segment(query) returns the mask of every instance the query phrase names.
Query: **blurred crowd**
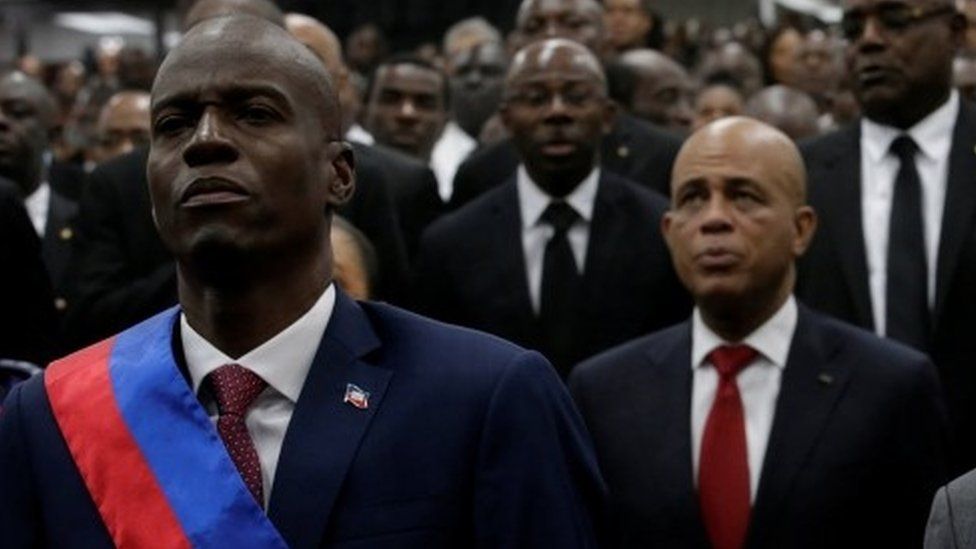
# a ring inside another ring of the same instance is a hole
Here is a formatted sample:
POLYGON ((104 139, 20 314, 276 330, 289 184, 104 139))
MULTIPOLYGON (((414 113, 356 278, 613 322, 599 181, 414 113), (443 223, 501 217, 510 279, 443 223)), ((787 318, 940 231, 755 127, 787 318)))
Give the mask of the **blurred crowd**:
MULTIPOLYGON (((849 2, 840 25, 785 11, 774 29, 751 20, 724 27, 663 18, 651 0, 524 0, 508 33, 474 15, 410 51, 392 51, 383 27, 369 23, 339 37, 326 22, 304 14, 283 12, 268 0, 199 0, 179 15, 184 30, 220 14, 245 11, 283 27, 322 61, 337 91, 343 135, 355 157, 357 191, 332 220, 333 274, 339 286, 356 299, 387 301, 444 321, 486 331, 543 353, 565 380, 576 365, 622 343, 688 319, 702 296, 674 267, 681 246, 660 233, 677 207, 671 170, 686 138, 718 119, 742 115, 769 124, 793 141, 771 148, 793 170, 786 177, 816 209, 822 225, 796 275, 789 266, 788 293, 807 305, 925 352, 938 368, 956 435, 976 426, 976 375, 965 369, 973 339, 966 335, 973 304, 972 185, 969 111, 976 98, 976 2, 849 2), (905 218, 890 187, 908 170, 895 149, 896 134, 912 135, 907 155, 920 162, 912 177, 926 189, 905 218), (959 44, 938 36, 915 39, 907 33, 946 15, 959 44), (904 270, 915 270, 905 287, 889 283, 904 270), (889 240, 901 242, 915 255, 902 257, 889 240)), ((0 265, 0 293, 8 312, 0 322, 0 358, 22 375, 178 303, 177 265, 157 233, 145 175, 151 140, 177 122, 153 119, 151 89, 161 56, 109 37, 99 40, 88 57, 53 61, 26 54, 0 76, 0 203, 0 265)), ((919 532, 935 486, 947 479, 947 472, 929 473, 906 521, 919 532)), ((926 461, 959 473, 976 464, 976 443, 959 440, 958 458, 926 461)), ((251 107, 239 115, 257 129, 275 114, 251 107)), ((208 155, 234 154, 214 133, 208 155)), ((820 372, 819 384, 828 388, 836 378, 820 372)), ((780 234, 754 235, 757 245, 780 234)))

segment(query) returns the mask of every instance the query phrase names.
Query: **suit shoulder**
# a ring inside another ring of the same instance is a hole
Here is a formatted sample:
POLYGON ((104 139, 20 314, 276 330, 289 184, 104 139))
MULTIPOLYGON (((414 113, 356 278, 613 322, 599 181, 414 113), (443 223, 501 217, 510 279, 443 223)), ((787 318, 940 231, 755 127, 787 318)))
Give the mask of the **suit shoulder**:
POLYGON ((570 377, 570 387, 580 387, 594 384, 598 385, 607 381, 616 382, 632 368, 645 366, 664 350, 668 349, 681 342, 688 333, 689 324, 684 322, 626 342, 602 352, 577 365, 573 370, 570 377))
POLYGON ((859 370, 874 373, 883 378, 892 378, 899 373, 927 373, 934 368, 926 355, 908 346, 893 340, 879 337, 874 333, 832 317, 808 310, 806 312, 812 320, 811 324, 821 331, 822 340, 836 346, 844 360, 849 360, 857 364, 859 370))
POLYGON ((536 354, 508 341, 486 333, 437 321, 385 303, 375 302, 359 302, 360 306, 371 322, 378 335, 390 352, 406 357, 432 359, 441 362, 449 362, 456 359, 457 367, 479 369, 496 367, 506 364, 523 355, 536 354))
POLYGON ((954 507, 961 505, 967 508, 973 508, 976 504, 976 470, 972 470, 949 482, 946 488, 946 493, 954 507))
POLYGON ((818 160, 830 154, 835 154, 839 147, 855 138, 857 133, 856 122, 825 134, 805 139, 798 143, 798 147, 805 161, 818 160))
POLYGON ((489 222, 490 214, 495 208, 503 205, 506 201, 506 195, 512 193, 509 182, 491 189, 454 211, 444 215, 432 223, 425 233, 430 234, 430 238, 439 239, 458 239, 462 238, 470 239, 472 234, 464 231, 476 230, 489 222))

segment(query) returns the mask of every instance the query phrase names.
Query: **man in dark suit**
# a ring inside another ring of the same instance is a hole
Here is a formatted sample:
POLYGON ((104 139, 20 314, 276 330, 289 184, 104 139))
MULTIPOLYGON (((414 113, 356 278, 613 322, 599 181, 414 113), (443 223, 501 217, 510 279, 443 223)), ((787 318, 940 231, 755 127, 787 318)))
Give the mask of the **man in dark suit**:
POLYGON ((565 376, 576 362, 611 346, 684 317, 690 304, 675 276, 657 226, 666 206, 665 198, 608 172, 599 163, 600 138, 609 128, 614 114, 599 62, 589 50, 570 40, 554 39, 532 44, 518 53, 507 77, 501 115, 523 160, 517 174, 462 209, 434 223, 422 238, 416 271, 416 304, 432 316, 490 332, 543 352, 565 376))
POLYGON ((569 386, 593 437, 611 495, 609 529, 616 538, 610 547, 739 548, 810 548, 919 547, 931 496, 944 479, 946 419, 934 368, 923 354, 808 310, 792 298, 795 258, 804 252, 815 229, 815 214, 805 203, 804 167, 790 138, 759 121, 735 117, 714 122, 690 136, 675 162, 671 208, 662 225, 677 271, 697 302, 692 320, 625 344, 576 367, 569 386))
POLYGON ((0 358, 31 362, 43 366, 52 356, 54 350, 57 324, 50 285, 41 255, 41 244, 26 212, 15 184, 0 177, 0 266, 0 303, 2 307, 0 317, 0 358))
MULTIPOLYGON (((444 213, 445 207, 438 194, 438 183, 432 170, 418 160, 398 151, 381 146, 369 146, 354 143, 357 162, 366 172, 358 174, 360 180, 367 175, 377 179, 385 179, 392 194, 409 261, 414 258, 421 233, 431 222, 444 213), (385 175, 369 173, 375 170, 374 166, 379 166, 385 175)), ((285 27, 292 35, 315 53, 322 61, 333 80, 340 89, 339 96, 345 118, 348 110, 355 110, 351 102, 356 100, 349 95, 359 93, 349 88, 344 94, 343 89, 352 87, 339 40, 329 28, 317 20, 302 14, 289 13, 285 17, 285 27)))
POLYGON ((854 124, 805 144, 802 148, 809 174, 811 202, 820 214, 822 229, 800 266, 797 294, 807 305, 880 334, 910 344, 930 355, 940 372, 958 449, 954 469, 957 474, 976 466, 976 376, 972 358, 976 353, 972 322, 976 307, 976 111, 951 88, 952 58, 966 25, 949 0, 892 2, 860 1, 847 2, 843 27, 848 40, 847 60, 864 117, 854 124))
POLYGON ((332 211, 354 191, 353 151, 341 139, 336 93, 320 62, 281 28, 251 16, 209 19, 193 28, 163 62, 153 89, 153 137, 147 170, 154 217, 163 241, 176 257, 180 305, 51 366, 44 375, 17 386, 7 398, 0 422, 0 523, 5 547, 199 546, 204 547, 594 547, 592 515, 600 506, 603 487, 585 431, 562 384, 542 357, 486 335, 436 323, 383 304, 357 304, 332 286, 329 228, 332 211))
MULTIPOLYGON (((680 138, 620 111, 614 117, 610 131, 604 136, 600 144, 602 166, 608 171, 667 195, 670 169, 681 142, 680 138)), ((522 45, 547 38, 560 37, 570 39, 582 44, 599 56, 605 50, 605 33, 602 17, 603 6, 593 0, 524 0, 519 8, 516 31, 522 45)), ((505 140, 474 152, 461 164, 455 177, 451 208, 456 210, 476 197, 500 184, 514 174, 519 163, 518 151, 511 140, 505 140)))
POLYGON ((55 294, 55 307, 63 312, 66 306, 65 298, 69 275, 66 268, 74 235, 73 220, 77 213, 77 203, 55 191, 51 182, 46 157, 55 115, 55 102, 41 83, 20 72, 12 72, 0 77, 0 168, 0 175, 9 179, 16 184, 29 216, 42 242, 42 253, 55 294))

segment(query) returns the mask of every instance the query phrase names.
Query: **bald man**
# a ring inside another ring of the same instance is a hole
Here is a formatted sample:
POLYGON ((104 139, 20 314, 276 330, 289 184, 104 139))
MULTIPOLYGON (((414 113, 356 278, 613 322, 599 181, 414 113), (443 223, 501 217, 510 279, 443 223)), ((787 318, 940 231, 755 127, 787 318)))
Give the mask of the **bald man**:
MULTIPOLYGON (((623 112, 618 112, 613 118, 610 131, 602 138, 600 145, 602 164, 611 172, 634 181, 647 188, 666 194, 670 169, 681 142, 679 138, 671 133, 623 112)), ((587 47, 599 58, 606 32, 602 22, 602 6, 593 0, 522 0, 516 22, 520 45, 544 39, 562 38, 574 41, 587 47)), ((496 144, 476 150, 458 167, 451 202, 453 208, 460 207, 486 191, 504 183, 517 170, 518 154, 511 140, 506 139, 496 144)))
POLYGON ((495 334, 543 352, 564 376, 582 359, 649 330, 667 325, 687 314, 687 298, 677 282, 656 227, 666 207, 665 198, 613 174, 600 163, 600 142, 614 117, 614 106, 607 97, 606 82, 598 59, 582 45, 562 38, 536 42, 517 53, 508 74, 500 113, 520 157, 517 171, 499 186, 431 226, 422 238, 417 266, 417 303, 433 316, 495 334))
POLYGON ((377 231, 374 227, 381 219, 375 213, 389 208, 376 203, 381 194, 389 194, 396 209, 400 232, 408 260, 415 256, 421 232, 447 210, 438 193, 438 183, 434 172, 426 165, 414 158, 393 149, 373 144, 373 138, 354 122, 360 106, 359 94, 349 77, 349 71, 344 61, 341 43, 331 29, 316 19, 302 14, 290 13, 285 16, 286 29, 299 41, 308 47, 323 63, 336 85, 342 110, 344 135, 351 143, 356 154, 359 191, 360 196, 370 195, 371 200, 360 200, 363 204, 355 218, 355 223, 361 225, 380 250, 380 272, 391 272, 388 232, 377 231), (360 137, 364 134, 368 137, 365 141, 360 137))
POLYGON ((633 75, 634 84, 630 96, 626 98, 626 108, 634 115, 655 124, 681 134, 687 133, 691 125, 693 113, 692 108, 693 92, 691 80, 686 70, 672 59, 654 50, 646 49, 637 49, 625 52, 618 57, 617 62, 633 75))
POLYGON ((148 144, 150 129, 150 93, 141 91, 122 91, 113 95, 102 109, 96 126, 97 142, 94 153, 95 161, 100 163, 132 151, 148 144))
POLYGON ((273 0, 194 0, 183 19, 183 28, 184 32, 206 19, 236 14, 245 14, 264 19, 278 26, 284 27, 284 14, 273 0))
POLYGON ((239 16, 209 19, 196 25, 164 61, 152 91, 153 134, 147 169, 155 223, 163 241, 176 258, 180 304, 105 341, 52 364, 43 376, 16 387, 6 400, 0 422, 0 518, 4 547, 351 547, 594 547, 592 515, 600 506, 603 487, 587 437, 568 395, 548 363, 540 355, 485 335, 433 322, 384 304, 357 303, 333 285, 330 228, 333 212, 354 192, 355 174, 352 149, 340 139, 340 117, 335 89, 320 61, 284 30, 261 19, 239 16))
POLYGON ((946 419, 934 368, 923 354, 808 310, 794 299, 795 260, 804 253, 814 233, 817 218, 806 202, 804 165, 789 136, 753 119, 734 117, 715 121, 692 135, 679 153, 672 176, 671 206, 661 226, 679 276, 697 304, 690 320, 618 347, 577 367, 570 381, 570 389, 592 434, 611 495, 609 531, 617 538, 607 547, 718 548, 916 548, 921 543, 929 499, 944 476, 946 419))
POLYGON ((778 129, 797 142, 803 139, 814 137, 819 133, 818 119, 819 113, 815 101, 807 94, 799 90, 783 85, 776 85, 765 88, 752 96, 745 105, 745 114, 764 122, 778 129))

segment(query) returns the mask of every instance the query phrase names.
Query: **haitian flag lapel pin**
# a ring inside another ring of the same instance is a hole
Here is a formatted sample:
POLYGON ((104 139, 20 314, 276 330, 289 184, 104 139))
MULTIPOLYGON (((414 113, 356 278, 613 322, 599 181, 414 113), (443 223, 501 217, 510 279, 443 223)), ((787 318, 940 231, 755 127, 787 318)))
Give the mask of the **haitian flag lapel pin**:
POLYGON ((346 389, 343 402, 351 405, 360 410, 367 410, 369 405, 368 401, 370 394, 369 392, 352 383, 348 383, 346 389))

